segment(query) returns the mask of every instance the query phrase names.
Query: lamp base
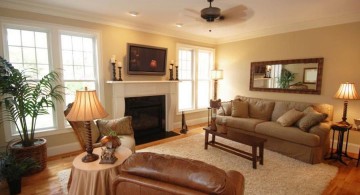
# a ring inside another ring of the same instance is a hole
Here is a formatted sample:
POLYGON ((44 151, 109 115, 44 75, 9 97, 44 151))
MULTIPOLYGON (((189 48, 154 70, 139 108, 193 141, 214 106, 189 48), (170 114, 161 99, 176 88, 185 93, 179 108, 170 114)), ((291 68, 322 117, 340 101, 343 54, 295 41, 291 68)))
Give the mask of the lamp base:
POLYGON ((82 158, 82 162, 86 163, 95 161, 100 157, 96 154, 89 153, 87 154, 82 158))

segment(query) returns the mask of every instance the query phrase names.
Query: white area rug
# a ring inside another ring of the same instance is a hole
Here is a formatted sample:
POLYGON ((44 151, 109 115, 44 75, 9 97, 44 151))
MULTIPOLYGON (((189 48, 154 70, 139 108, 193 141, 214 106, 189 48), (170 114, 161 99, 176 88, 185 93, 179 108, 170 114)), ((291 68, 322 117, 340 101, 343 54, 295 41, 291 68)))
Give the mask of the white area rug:
MULTIPOLYGON (((314 165, 305 163, 268 150, 264 151, 264 165, 258 165, 256 170, 252 168, 252 162, 243 158, 209 146, 207 151, 204 148, 204 134, 199 134, 182 139, 143 149, 136 152, 151 152, 169 154, 203 161, 226 170, 236 170, 242 173, 245 178, 245 194, 260 194, 293 195, 297 194, 302 195, 306 194, 313 195, 322 193, 329 183, 335 176, 338 170, 337 167, 321 163, 314 165)), ((217 141, 250 152, 251 147, 217 137, 217 141)), ((63 170, 66 176, 62 176, 64 183, 61 184, 66 191, 67 180, 70 171, 63 170)), ((60 180, 60 171, 58 174, 60 180)))
POLYGON ((68 194, 67 186, 71 170, 72 169, 64 169, 66 170, 59 171, 57 174, 59 182, 60 182, 63 193, 64 194, 68 194))

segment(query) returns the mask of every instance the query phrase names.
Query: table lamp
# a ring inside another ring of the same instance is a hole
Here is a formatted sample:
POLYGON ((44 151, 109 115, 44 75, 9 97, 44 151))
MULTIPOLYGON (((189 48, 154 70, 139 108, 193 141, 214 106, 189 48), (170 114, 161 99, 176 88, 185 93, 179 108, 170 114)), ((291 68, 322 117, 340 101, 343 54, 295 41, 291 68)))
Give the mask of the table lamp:
POLYGON ((223 78, 223 70, 219 69, 213 69, 215 70, 211 70, 211 79, 214 80, 214 98, 212 99, 216 100, 217 98, 217 84, 218 80, 224 79, 223 78))
POLYGON ((90 121, 93 120, 103 118, 109 115, 104 109, 98 99, 95 90, 89 90, 85 87, 85 91, 76 91, 76 95, 74 103, 71 110, 66 117, 69 121, 84 121, 84 126, 87 131, 86 132, 87 141, 86 146, 86 150, 87 154, 81 160, 86 163, 95 161, 100 157, 96 154, 93 154, 92 138, 91 131, 90 121))
POLYGON ((344 104, 342 121, 338 123, 348 125, 350 124, 346 121, 347 119, 347 114, 348 100, 355 100, 360 99, 360 98, 355 88, 355 87, 354 83, 351 83, 348 82, 341 84, 340 87, 334 97, 338 99, 344 99, 344 104))

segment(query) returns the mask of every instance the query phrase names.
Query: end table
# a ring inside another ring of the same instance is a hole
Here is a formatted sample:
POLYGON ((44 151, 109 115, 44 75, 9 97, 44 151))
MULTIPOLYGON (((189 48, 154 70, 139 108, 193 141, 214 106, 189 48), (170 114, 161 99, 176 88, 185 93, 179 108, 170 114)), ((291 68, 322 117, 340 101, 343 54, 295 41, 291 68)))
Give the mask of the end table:
MULTIPOLYGON (((82 162, 81 158, 87 153, 85 152, 79 155, 74 159, 72 168, 71 173, 68 184, 69 194, 77 194, 81 195, 86 194, 109 194, 112 186, 111 182, 119 173, 117 167, 121 165, 132 153, 130 149, 122 146, 116 149, 115 156, 119 159, 113 164, 99 164, 100 158, 95 161, 87 163, 82 162)), ((92 152, 101 156, 101 148, 95 148, 92 152)))
POLYGON ((333 130, 333 134, 331 150, 330 157, 328 158, 326 158, 326 160, 330 159, 334 159, 346 165, 348 165, 342 160, 342 156, 353 159, 347 153, 348 140, 349 136, 349 132, 352 127, 352 125, 351 124, 333 123, 335 124, 331 125, 331 129, 333 130), (335 131, 338 131, 337 148, 335 153, 334 154, 333 150, 335 131), (343 146, 345 131, 347 134, 346 143, 345 147, 345 151, 343 153, 343 146))

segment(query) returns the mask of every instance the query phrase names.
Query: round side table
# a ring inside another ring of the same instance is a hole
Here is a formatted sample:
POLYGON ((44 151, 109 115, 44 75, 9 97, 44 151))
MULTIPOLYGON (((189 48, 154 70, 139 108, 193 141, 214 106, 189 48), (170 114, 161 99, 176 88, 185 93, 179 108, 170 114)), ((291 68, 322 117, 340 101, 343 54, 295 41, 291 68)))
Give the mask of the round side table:
POLYGON ((119 159, 113 164, 99 164, 100 160, 101 152, 101 148, 95 148, 92 152, 99 155, 99 159, 95 161, 87 163, 82 162, 82 157, 86 155, 86 151, 76 157, 73 162, 73 165, 68 185, 70 195, 76 195, 74 194, 85 195, 83 194, 91 195, 110 194, 112 183, 111 185, 111 181, 119 174, 117 167, 121 165, 132 153, 130 149, 121 146, 116 149, 115 156, 119 159))

